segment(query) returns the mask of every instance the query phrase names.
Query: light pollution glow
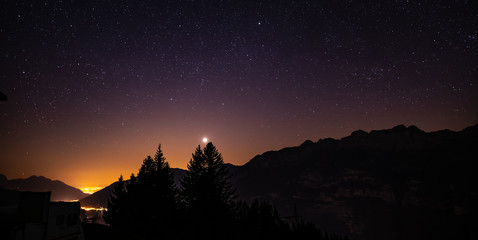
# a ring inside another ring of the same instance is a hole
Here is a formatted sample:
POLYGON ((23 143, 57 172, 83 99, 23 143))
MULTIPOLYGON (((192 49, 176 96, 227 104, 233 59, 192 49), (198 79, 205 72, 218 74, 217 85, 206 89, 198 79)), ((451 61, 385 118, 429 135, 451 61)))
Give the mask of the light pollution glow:
POLYGON ((107 211, 107 208, 99 207, 100 208, 88 207, 82 207, 80 208, 86 211, 107 211))
POLYGON ((101 190, 104 187, 80 187, 79 189, 83 192, 87 194, 92 194, 96 192, 97 191, 101 190))

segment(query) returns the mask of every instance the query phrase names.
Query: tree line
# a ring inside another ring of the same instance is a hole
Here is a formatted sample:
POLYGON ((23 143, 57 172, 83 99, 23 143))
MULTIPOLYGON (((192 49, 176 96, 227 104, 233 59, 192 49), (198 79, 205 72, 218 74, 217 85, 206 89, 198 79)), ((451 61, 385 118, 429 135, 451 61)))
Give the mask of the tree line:
POLYGON ((186 174, 181 181, 179 189, 175 186, 172 172, 159 144, 154 158, 148 156, 144 159, 137 175, 132 174, 129 181, 125 181, 121 175, 108 203, 108 208, 103 217, 113 230, 114 238, 121 239, 244 239, 294 239, 345 240, 347 237, 323 233, 313 224, 300 221, 287 222, 281 218, 276 208, 269 203, 256 201, 249 205, 245 202, 236 200, 235 193, 229 181, 230 177, 226 166, 221 155, 212 143, 208 143, 204 148, 197 146, 188 165, 186 174))

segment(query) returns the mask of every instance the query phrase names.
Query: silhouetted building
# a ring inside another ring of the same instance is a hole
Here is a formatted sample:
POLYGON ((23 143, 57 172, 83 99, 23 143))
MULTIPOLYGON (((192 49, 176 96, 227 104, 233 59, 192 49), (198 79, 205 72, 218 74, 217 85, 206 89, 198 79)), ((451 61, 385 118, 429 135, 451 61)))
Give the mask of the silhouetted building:
POLYGON ((51 202, 49 212, 47 228, 47 232, 46 240, 55 239, 83 239, 81 224, 79 217, 80 213, 80 202, 51 202))
POLYGON ((23 192, 12 190, 0 189, 0 239, 17 240, 48 240, 59 239, 84 240, 81 224, 79 220, 80 208, 79 202, 50 202, 50 192, 23 192))

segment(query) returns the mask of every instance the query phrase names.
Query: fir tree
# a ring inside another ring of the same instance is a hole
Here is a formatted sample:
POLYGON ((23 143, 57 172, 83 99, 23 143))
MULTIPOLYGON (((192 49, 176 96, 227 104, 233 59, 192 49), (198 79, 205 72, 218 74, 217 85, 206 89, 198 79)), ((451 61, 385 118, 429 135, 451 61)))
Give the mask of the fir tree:
POLYGON ((212 143, 208 143, 202 150, 199 145, 193 154, 188 166, 188 171, 181 182, 182 188, 182 195, 187 209, 187 213, 192 222, 190 224, 192 237, 204 239, 205 238, 215 239, 222 238, 227 238, 224 235, 230 225, 232 218, 233 191, 229 181, 228 171, 221 155, 212 143))
POLYGON ((144 160, 137 176, 136 182, 131 185, 131 195, 137 214, 136 225, 140 234, 146 237, 157 236, 170 237, 173 233, 176 221, 177 213, 177 190, 174 185, 173 176, 169 166, 164 157, 161 148, 159 144, 154 158, 148 156, 144 160))
POLYGON ((113 195, 108 206, 108 211, 106 215, 107 220, 112 226, 122 231, 127 231, 129 235, 141 238, 149 238, 153 237, 168 238, 172 237, 177 226, 178 207, 177 202, 177 190, 174 185, 173 177, 169 165, 166 161, 161 150, 161 145, 159 145, 154 158, 147 156, 143 161, 136 178, 132 173, 129 184, 125 185, 121 176, 119 182, 113 191, 113 195))

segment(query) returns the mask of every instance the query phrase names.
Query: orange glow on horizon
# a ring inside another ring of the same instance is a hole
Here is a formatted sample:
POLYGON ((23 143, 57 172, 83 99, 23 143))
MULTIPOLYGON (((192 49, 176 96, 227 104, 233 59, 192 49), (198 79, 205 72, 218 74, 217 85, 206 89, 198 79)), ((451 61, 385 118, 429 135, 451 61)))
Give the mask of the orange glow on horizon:
POLYGON ((92 194, 104 188, 102 187, 80 187, 79 189, 83 192, 88 194, 92 194))
POLYGON ((80 208, 86 211, 93 211, 91 210, 96 211, 107 211, 107 208, 99 207, 100 208, 88 207, 82 207, 80 208))
MULTIPOLYGON (((32 175, 43 176, 53 180, 59 180, 70 186, 76 187, 86 193, 93 193, 117 181, 121 174, 126 181, 133 174, 137 174, 145 157, 154 155, 159 142, 165 158, 172 168, 180 168, 185 169, 195 148, 199 145, 204 137, 204 132, 208 132, 208 136, 214 136, 213 143, 224 158, 224 162, 236 165, 243 165, 255 156, 271 150, 279 150, 285 147, 298 146, 307 139, 315 141, 321 138, 329 137, 337 139, 348 135, 357 128, 344 128, 339 130, 332 128, 318 132, 309 131, 298 136, 294 135, 294 128, 285 128, 281 131, 281 135, 294 137, 280 138, 270 138, 275 130, 271 129, 253 129, 249 131, 240 131, 231 135, 229 128, 218 125, 197 127, 199 130, 186 128, 173 132, 175 128, 173 123, 173 127, 164 128, 154 131, 146 127, 142 128, 145 135, 139 136, 132 134, 128 137, 123 136, 124 132, 118 132, 112 131, 108 134, 100 135, 93 134, 88 137, 96 141, 80 141, 81 139, 72 139, 79 144, 74 148, 60 140, 62 135, 58 132, 58 138, 50 137, 57 141, 46 141, 46 135, 41 133, 21 132, 27 136, 28 153, 22 146, 18 139, 14 139, 8 143, 7 151, 3 153, 1 163, 9 163, 0 165, 0 173, 5 175, 8 179, 27 178, 32 175), (261 132, 252 137, 251 132, 261 132), (234 140, 227 139, 233 135, 234 140), (101 188, 95 190, 92 186, 101 188), (44 136, 39 141, 39 136, 44 136)), ((368 128, 361 128, 366 131, 374 129, 385 129, 393 127, 397 123, 392 123, 368 128)), ((434 131, 445 128, 425 128, 419 125, 417 126, 425 131, 434 131)), ((74 137, 80 135, 75 127, 70 134, 74 137)), ((463 130, 457 127, 448 128, 455 131, 463 130)), ((148 127, 152 124, 144 124, 148 127)))

